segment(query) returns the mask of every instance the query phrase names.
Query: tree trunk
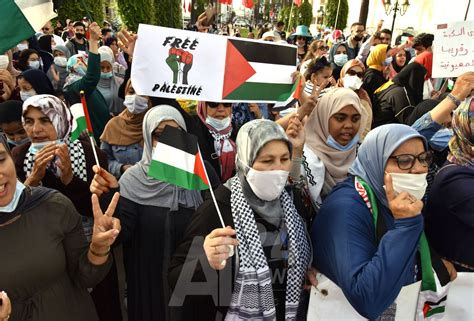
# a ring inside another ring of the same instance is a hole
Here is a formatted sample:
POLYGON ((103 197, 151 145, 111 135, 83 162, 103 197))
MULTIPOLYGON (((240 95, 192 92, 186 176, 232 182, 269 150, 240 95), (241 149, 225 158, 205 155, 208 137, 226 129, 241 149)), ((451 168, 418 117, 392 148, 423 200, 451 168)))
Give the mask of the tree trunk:
POLYGON ((361 3, 359 19, 359 23, 360 22, 365 26, 366 26, 368 14, 369 8, 369 0, 362 0, 361 3))

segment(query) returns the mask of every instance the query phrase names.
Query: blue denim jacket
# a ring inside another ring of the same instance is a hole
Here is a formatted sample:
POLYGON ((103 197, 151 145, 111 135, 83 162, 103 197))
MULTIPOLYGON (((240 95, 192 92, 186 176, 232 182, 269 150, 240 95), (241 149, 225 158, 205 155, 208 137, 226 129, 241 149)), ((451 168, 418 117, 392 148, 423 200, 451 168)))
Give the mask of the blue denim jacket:
POLYGON ((120 170, 121 166, 129 164, 133 165, 141 160, 143 152, 143 147, 137 143, 132 145, 126 146, 111 145, 105 142, 101 142, 101 149, 107 154, 108 160, 109 172, 113 175, 118 179, 122 174, 120 170))
POLYGON ((413 123, 411 127, 416 130, 423 136, 425 137, 427 141, 430 141, 433 136, 434 136, 436 132, 437 132, 444 127, 434 121, 433 122, 430 112, 427 112, 421 117, 413 123))

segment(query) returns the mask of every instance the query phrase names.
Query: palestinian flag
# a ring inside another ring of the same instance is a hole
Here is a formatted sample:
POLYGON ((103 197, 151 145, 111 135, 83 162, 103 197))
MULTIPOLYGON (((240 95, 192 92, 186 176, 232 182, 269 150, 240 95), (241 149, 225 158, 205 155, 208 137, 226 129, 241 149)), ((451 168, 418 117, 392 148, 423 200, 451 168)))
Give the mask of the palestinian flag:
POLYGON ((70 138, 72 142, 76 140, 80 137, 81 133, 87 130, 87 123, 86 118, 84 112, 83 105, 80 103, 78 103, 73 105, 70 108, 73 118, 73 122, 71 136, 70 138))
POLYGON ((19 42, 32 36, 38 31, 50 20, 58 15, 53 10, 53 2, 50 0, 1 0, 0 21, 0 54, 16 46, 19 42))
POLYGON ((189 190, 200 190, 209 189, 209 184, 203 161, 198 146, 197 137, 177 128, 166 126, 154 150, 149 168, 148 176, 176 185, 189 190))
POLYGON ((286 100, 282 102, 276 102, 272 110, 276 111, 280 111, 293 107, 298 101, 300 97, 301 87, 301 81, 302 77, 298 77, 293 86, 292 91, 286 100))
POLYGON ((236 39, 228 39, 227 42, 222 98, 226 100, 244 101, 246 100, 263 101, 285 101, 292 95, 294 84, 290 75, 296 70, 297 55, 297 51, 296 47, 287 45, 275 45, 270 42, 254 41, 248 41, 236 39))
POLYGON ((431 253, 425 233, 423 232, 420 238, 419 247, 421 263, 422 277, 421 288, 418 300, 417 320, 441 320, 445 311, 448 292, 450 285, 450 277, 445 268, 439 256, 432 260, 432 256, 435 257, 436 253, 431 253))

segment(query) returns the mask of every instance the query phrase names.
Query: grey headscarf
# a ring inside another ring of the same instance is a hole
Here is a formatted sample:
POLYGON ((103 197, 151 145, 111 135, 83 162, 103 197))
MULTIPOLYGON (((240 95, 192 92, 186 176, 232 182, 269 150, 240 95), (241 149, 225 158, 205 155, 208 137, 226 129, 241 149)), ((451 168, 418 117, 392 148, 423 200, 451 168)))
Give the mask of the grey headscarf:
POLYGON ((357 157, 349 170, 350 174, 357 176, 361 178, 368 183, 373 190, 379 202, 388 208, 388 204, 384 188, 384 176, 386 164, 389 158, 398 147, 409 139, 416 138, 421 138, 427 147, 426 139, 414 129, 406 125, 400 124, 388 124, 376 128, 370 131, 359 148, 357 157))
POLYGON ((171 120, 175 121, 182 129, 186 130, 185 122, 182 116, 177 109, 167 105, 161 105, 151 108, 145 115, 143 125, 143 134, 144 142, 142 159, 123 174, 120 180, 120 191, 122 196, 141 205, 145 205, 169 208, 172 211, 177 211, 179 206, 187 208, 192 208, 196 209, 202 202, 201 194, 197 191, 187 190, 171 184, 149 177, 148 172, 152 157, 153 143, 152 134, 162 121, 171 120))
POLYGON ((272 121, 259 119, 251 121, 245 124, 240 129, 236 141, 237 148, 236 169, 237 175, 241 182, 244 195, 249 205, 257 214, 276 227, 280 227, 284 214, 280 201, 280 197, 272 201, 265 201, 260 199, 254 194, 245 177, 255 161, 259 152, 266 143, 275 140, 281 140, 287 143, 291 154, 292 146, 283 128, 279 125, 272 121))

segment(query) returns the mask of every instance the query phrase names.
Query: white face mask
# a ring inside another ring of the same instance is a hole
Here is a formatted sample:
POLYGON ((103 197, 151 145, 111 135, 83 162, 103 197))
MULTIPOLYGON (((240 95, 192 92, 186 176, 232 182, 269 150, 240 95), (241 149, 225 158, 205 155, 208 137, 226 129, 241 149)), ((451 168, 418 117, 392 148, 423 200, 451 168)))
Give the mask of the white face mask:
POLYGON ((130 113, 135 114, 139 114, 147 110, 148 106, 148 98, 137 95, 126 95, 125 97, 124 104, 130 113))
POLYGON ((286 184, 289 175, 289 171, 280 170, 264 171, 258 171, 251 168, 247 174, 246 173, 246 178, 249 185, 256 196, 262 200, 267 201, 271 201, 277 199, 281 194, 286 184))
POLYGON ((229 127, 231 123, 231 117, 227 117, 223 119, 219 119, 209 116, 207 116, 206 119, 206 123, 208 124, 215 129, 219 131, 223 130, 229 127))
POLYGON ((60 67, 66 67, 67 63, 67 59, 66 57, 58 56, 54 58, 54 64, 60 67))
POLYGON ((13 212, 16 208, 20 199, 22 193, 25 188, 25 184, 24 186, 18 179, 16 182, 15 192, 12 199, 8 205, 1 207, 0 208, 0 212, 9 213, 13 212))
POLYGON ((9 64, 9 57, 6 55, 0 55, 0 70, 4 70, 7 69, 7 68, 9 64))
POLYGON ((352 90, 356 90, 360 89, 363 83, 361 79, 358 76, 354 75, 345 75, 345 76, 343 80, 344 87, 352 90))
POLYGON ((40 67, 40 61, 30 61, 29 63, 29 67, 33 69, 39 69, 40 67))
POLYGON ((399 173, 390 173, 392 180, 394 190, 398 193, 406 192, 414 196, 416 199, 421 200, 425 193, 428 184, 426 178, 428 173, 421 174, 399 173))
POLYGON ((28 49, 28 44, 23 44, 21 43, 17 45, 17 47, 18 51, 22 51, 28 49))
POLYGON ((342 67, 348 60, 348 58, 347 54, 338 54, 334 55, 334 63, 338 66, 342 67))
POLYGON ((33 89, 32 89, 28 91, 20 91, 20 96, 22 100, 22 101, 26 101, 27 99, 36 95, 37 95, 36 91, 33 89))

